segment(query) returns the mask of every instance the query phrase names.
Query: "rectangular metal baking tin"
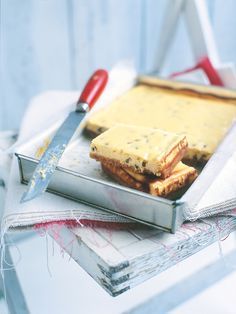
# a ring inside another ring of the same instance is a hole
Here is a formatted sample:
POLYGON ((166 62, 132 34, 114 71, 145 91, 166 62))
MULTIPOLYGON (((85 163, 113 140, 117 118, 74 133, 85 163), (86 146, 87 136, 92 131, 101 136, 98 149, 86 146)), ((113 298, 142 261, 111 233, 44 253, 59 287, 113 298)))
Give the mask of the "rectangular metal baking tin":
MULTIPOLYGON (((225 154, 221 155, 218 151, 224 151, 230 147, 229 142, 232 138, 232 136, 236 136, 236 125, 234 125, 227 134, 226 138, 212 157, 205 167, 203 172, 194 183, 180 199, 176 201, 169 200, 159 197, 155 197, 148 194, 113 183, 102 180, 76 172, 60 166, 57 167, 48 188, 49 192, 60 195, 64 197, 84 203, 100 209, 118 214, 147 225, 169 232, 174 233, 183 222, 185 220, 184 213, 185 206, 190 207, 195 205, 204 193, 225 163, 232 152, 232 148, 225 154)), ((39 141, 40 137, 24 145, 16 155, 18 159, 21 179, 22 183, 27 184, 39 160, 28 156, 24 151, 28 151, 25 146, 35 145, 39 141)))
MULTIPOLYGON (((173 201, 151 196, 147 194, 138 191, 105 181, 92 178, 58 166, 48 187, 48 191, 101 209, 106 211, 115 212, 121 215, 139 222, 144 223, 150 226, 174 233, 183 221, 182 208, 183 204, 179 202, 173 201)), ((39 160, 17 153, 20 171, 21 181, 22 183, 27 184, 39 160)))

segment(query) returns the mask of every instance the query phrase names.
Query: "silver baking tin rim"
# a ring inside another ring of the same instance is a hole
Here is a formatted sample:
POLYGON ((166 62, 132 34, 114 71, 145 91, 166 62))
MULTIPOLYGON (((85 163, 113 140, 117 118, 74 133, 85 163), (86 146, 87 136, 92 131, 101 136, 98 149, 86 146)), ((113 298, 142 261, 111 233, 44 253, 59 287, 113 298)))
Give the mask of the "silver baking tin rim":
MULTIPOLYGON (((178 201, 173 201, 158 197, 152 196, 146 193, 142 192, 126 187, 95 178, 93 178, 65 168, 58 165, 47 190, 49 192, 96 208, 120 215, 134 221, 169 232, 175 233, 184 220, 183 214, 184 202, 178 201), (73 185, 76 181, 76 193, 72 190, 64 192, 64 186, 69 184, 73 185), (124 194, 126 198, 125 207, 117 207, 117 203, 121 199, 123 199, 124 194), (113 194, 113 201, 107 202, 112 192, 115 192, 115 197, 113 194), (93 187, 93 195, 91 195, 91 189, 88 188, 88 184, 93 187), (145 209, 140 208, 141 204, 145 205, 145 209), (109 187, 109 193, 104 192, 109 187), (75 181, 69 182, 73 177, 75 181), (85 181, 87 183, 85 189, 84 186, 85 181), (102 198, 100 192, 103 191, 102 198), (58 179, 64 182, 58 181, 58 179)), ((38 162, 38 160, 20 153, 14 153, 17 157, 19 167, 21 184, 27 184, 35 166, 38 162)))
MULTIPOLYGON (((97 178, 90 177, 75 171, 58 166, 52 178, 47 191, 85 204, 94 207, 123 216, 137 222, 169 232, 174 233, 188 217, 186 215, 189 209, 193 209, 203 195, 221 170, 224 165, 234 152, 234 147, 231 142, 236 138, 236 121, 229 129, 216 151, 207 163, 198 177, 190 187, 179 200, 173 201, 159 197, 152 196, 146 193, 142 192, 97 178)), ((32 142, 36 142, 46 134, 44 131, 39 137, 39 135, 19 148, 15 154, 18 160, 21 182, 26 184, 31 176, 38 160, 23 153, 24 147, 30 146, 32 142)), ((52 134, 52 128, 48 133, 52 134)))

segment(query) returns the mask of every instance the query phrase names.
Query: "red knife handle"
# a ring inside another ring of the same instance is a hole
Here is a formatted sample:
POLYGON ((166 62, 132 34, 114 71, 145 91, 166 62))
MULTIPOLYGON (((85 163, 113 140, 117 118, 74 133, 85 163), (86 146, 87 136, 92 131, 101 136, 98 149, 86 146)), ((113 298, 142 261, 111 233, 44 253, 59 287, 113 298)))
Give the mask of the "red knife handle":
POLYGON ((96 71, 95 71, 88 81, 83 90, 79 99, 77 103, 77 109, 80 109, 80 105, 81 103, 85 103, 90 107, 87 109, 91 109, 103 91, 107 83, 108 79, 108 75, 107 71, 100 69, 96 71))

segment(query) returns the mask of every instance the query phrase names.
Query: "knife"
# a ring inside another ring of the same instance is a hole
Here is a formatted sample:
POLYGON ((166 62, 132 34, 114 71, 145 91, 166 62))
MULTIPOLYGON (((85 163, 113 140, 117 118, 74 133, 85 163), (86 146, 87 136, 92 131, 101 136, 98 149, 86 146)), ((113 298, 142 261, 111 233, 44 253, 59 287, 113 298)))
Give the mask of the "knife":
POLYGON ((100 70, 95 71, 88 81, 79 99, 76 104, 76 110, 70 113, 66 119, 57 131, 47 149, 43 155, 36 168, 29 182, 28 189, 23 195, 20 202, 22 203, 33 199, 41 195, 46 190, 57 165, 71 138, 88 111, 91 109, 103 91, 107 83, 108 79, 108 73, 104 70, 100 69, 100 70))

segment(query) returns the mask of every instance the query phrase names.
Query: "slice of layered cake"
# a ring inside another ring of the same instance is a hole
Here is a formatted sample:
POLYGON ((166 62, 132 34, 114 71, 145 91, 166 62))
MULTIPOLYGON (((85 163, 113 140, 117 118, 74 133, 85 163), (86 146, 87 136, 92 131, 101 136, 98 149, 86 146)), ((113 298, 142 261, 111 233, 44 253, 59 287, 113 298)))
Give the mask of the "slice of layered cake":
POLYGON ((102 168, 108 175, 121 184, 135 189, 149 193, 155 196, 161 196, 166 197, 175 192, 192 183, 197 176, 197 172, 195 168, 184 165, 181 161, 187 150, 187 141, 185 136, 175 134, 156 129, 132 126, 124 125, 117 125, 94 139, 91 144, 90 156, 95 159, 101 162, 102 168))
POLYGON ((92 140, 91 146, 90 157, 102 162, 109 163, 116 166, 129 169, 138 173, 151 174, 165 178, 169 176, 174 168, 183 157, 185 155, 187 148, 187 141, 185 136, 163 131, 162 130, 149 128, 124 125, 117 125, 92 140))

